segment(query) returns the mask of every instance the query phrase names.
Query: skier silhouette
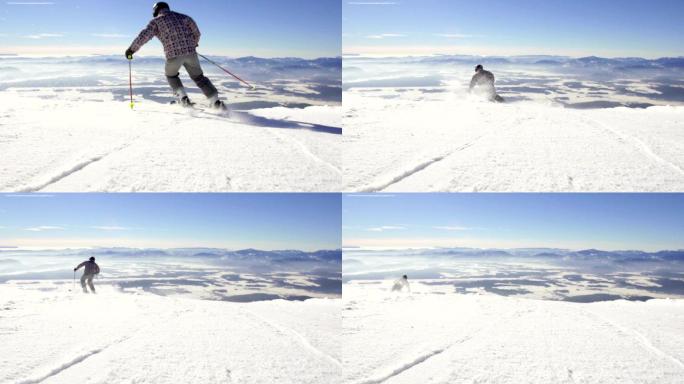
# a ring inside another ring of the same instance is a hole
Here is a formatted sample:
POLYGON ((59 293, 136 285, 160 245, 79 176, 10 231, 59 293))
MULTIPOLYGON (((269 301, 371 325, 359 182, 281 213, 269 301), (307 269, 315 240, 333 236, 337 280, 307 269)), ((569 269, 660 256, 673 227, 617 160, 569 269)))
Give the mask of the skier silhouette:
POLYGON ((153 12, 154 17, 125 52, 126 57, 130 60, 137 51, 154 37, 158 37, 164 48, 166 59, 165 73, 170 86, 181 104, 185 106, 191 106, 192 104, 184 88, 179 76, 179 69, 184 66, 191 78, 197 85, 208 99, 211 107, 222 110, 226 109, 224 103, 219 99, 218 91, 209 79, 205 77, 195 48, 199 45, 201 33, 195 21, 188 16, 171 11, 169 5, 165 2, 159 2, 154 5, 153 12))
POLYGON ((501 96, 497 94, 494 83, 495 83, 495 77, 492 72, 485 70, 482 65, 477 65, 475 69, 475 74, 472 78, 470 83, 469 92, 472 93, 474 89, 479 93, 485 95, 489 101, 504 102, 504 100, 501 96))
POLYGON ((82 288, 84 293, 89 293, 86 287, 86 283, 87 283, 92 293, 95 293, 95 288, 93 283, 93 279, 96 275, 100 273, 100 268, 95 262, 95 258, 90 256, 89 260, 83 262, 76 267, 73 271, 76 271, 82 267, 84 267, 84 272, 80 280, 82 288))
POLYGON ((411 293, 410 285, 409 284, 407 275, 403 275, 402 278, 399 279, 395 281, 392 288, 392 292, 402 292, 405 287, 409 294, 410 293, 411 293))

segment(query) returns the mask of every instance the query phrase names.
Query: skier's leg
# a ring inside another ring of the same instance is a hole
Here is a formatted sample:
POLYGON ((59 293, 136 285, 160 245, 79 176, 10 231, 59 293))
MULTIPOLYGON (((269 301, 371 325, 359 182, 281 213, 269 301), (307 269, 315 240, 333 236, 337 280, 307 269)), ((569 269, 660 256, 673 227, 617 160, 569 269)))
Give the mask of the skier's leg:
POLYGON ((95 290, 93 282, 94 275, 90 275, 87 280, 88 285, 90 288, 91 292, 95 293, 95 290))
POLYGON ((197 85, 202 91, 205 96, 212 101, 218 101, 218 91, 209 79, 204 75, 197 55, 193 54, 185 61, 184 65, 189 74, 191 78, 197 85))
POLYGON ((80 280, 82 288, 84 293, 88 293, 86 286, 86 276, 85 274, 81 276, 80 280))
POLYGON ((488 84, 488 86, 486 88, 486 92, 488 101, 492 102, 496 101, 496 96, 497 96, 495 88, 493 84, 488 84))
POLYGON ((172 89, 175 96, 181 99, 187 95, 185 91, 182 83, 179 76, 179 68, 183 65, 184 57, 177 57, 166 61, 165 72, 169 84, 172 89))

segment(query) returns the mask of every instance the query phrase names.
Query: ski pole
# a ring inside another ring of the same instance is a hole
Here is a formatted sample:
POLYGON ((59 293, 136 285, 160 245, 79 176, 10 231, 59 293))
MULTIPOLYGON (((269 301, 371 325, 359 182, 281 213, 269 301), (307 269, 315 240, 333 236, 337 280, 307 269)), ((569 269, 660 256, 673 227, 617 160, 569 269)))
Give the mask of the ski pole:
POLYGON ((198 55, 207 61, 211 63, 219 68, 236 79, 250 87, 251 89, 255 89, 255 86, 252 85, 247 82, 221 66, 215 62, 203 55, 198 53, 198 55))
POLYGON ((130 104, 130 108, 133 109, 134 107, 133 95, 132 80, 132 57, 128 57, 129 63, 129 84, 130 104))
POLYGON ((75 290, 75 277, 76 271, 74 271, 73 284, 73 290, 75 290))

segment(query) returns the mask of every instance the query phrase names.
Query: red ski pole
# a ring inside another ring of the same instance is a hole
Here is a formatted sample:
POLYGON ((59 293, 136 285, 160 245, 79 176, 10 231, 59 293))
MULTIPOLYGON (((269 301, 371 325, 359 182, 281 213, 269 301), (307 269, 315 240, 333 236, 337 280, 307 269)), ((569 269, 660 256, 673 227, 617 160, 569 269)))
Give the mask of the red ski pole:
POLYGON ((221 66, 215 62, 203 55, 198 53, 199 56, 211 63, 219 68, 239 81, 245 84, 250 87, 250 88, 255 89, 255 87, 226 69, 221 66))

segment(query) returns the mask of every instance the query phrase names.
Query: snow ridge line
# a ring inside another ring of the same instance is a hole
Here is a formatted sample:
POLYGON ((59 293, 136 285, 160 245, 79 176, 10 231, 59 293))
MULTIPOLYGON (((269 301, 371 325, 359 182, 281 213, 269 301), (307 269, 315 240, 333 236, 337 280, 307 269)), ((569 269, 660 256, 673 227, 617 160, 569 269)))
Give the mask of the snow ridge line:
POLYGON ((682 175, 684 175, 684 169, 678 165, 665 159, 657 154, 643 141, 630 135, 625 134, 620 131, 610 127, 602 122, 598 121, 599 120, 589 118, 589 120, 595 123, 601 128, 611 133, 620 139, 629 142, 645 155, 655 161, 671 168, 682 175))
POLYGON ((26 379, 22 381, 17 382, 16 384, 37 384, 42 382, 76 365, 81 363, 88 358, 99 353, 113 345, 118 344, 130 338, 131 337, 124 337, 113 342, 100 348, 94 349, 82 354, 55 368, 51 370, 46 374, 37 378, 31 379, 26 379))
POLYGON ((635 330, 620 325, 612 321, 607 318, 592 311, 585 310, 585 312, 609 325, 624 334, 629 335, 636 339, 646 349, 650 351, 654 354, 671 361, 676 365, 683 369, 684 369, 684 363, 676 357, 671 355, 654 345, 646 336, 635 330))
POLYGON ((131 145, 131 141, 125 144, 101 155, 95 156, 83 161, 78 162, 77 164, 57 174, 45 182, 26 187, 16 192, 25 193, 38 192, 49 186, 58 182, 82 170, 88 166, 99 161, 113 153, 121 151, 131 145))
POLYGON ((473 336, 467 336, 443 348, 434 350, 431 352, 422 355, 412 361, 401 366, 395 369, 390 373, 380 377, 376 378, 367 379, 363 381, 358 382, 357 384, 379 384, 383 383, 392 378, 399 375, 408 370, 413 368, 418 365, 423 363, 429 359, 442 353, 454 346, 458 344, 461 344, 471 339, 473 336))
POLYGON ((354 191, 357 193, 367 193, 380 192, 391 186, 400 182, 416 174, 456 153, 460 152, 472 146, 486 135, 478 137, 472 141, 442 155, 423 162, 408 170, 403 172, 397 176, 386 182, 375 185, 368 186, 364 188, 354 191))
POLYGON ((278 325, 253 312, 246 309, 242 310, 246 312, 252 316, 258 319, 262 322, 284 334, 289 334, 294 337, 306 348, 329 361, 338 367, 342 367, 342 364, 339 360, 315 347, 302 335, 294 330, 293 329, 278 325))

